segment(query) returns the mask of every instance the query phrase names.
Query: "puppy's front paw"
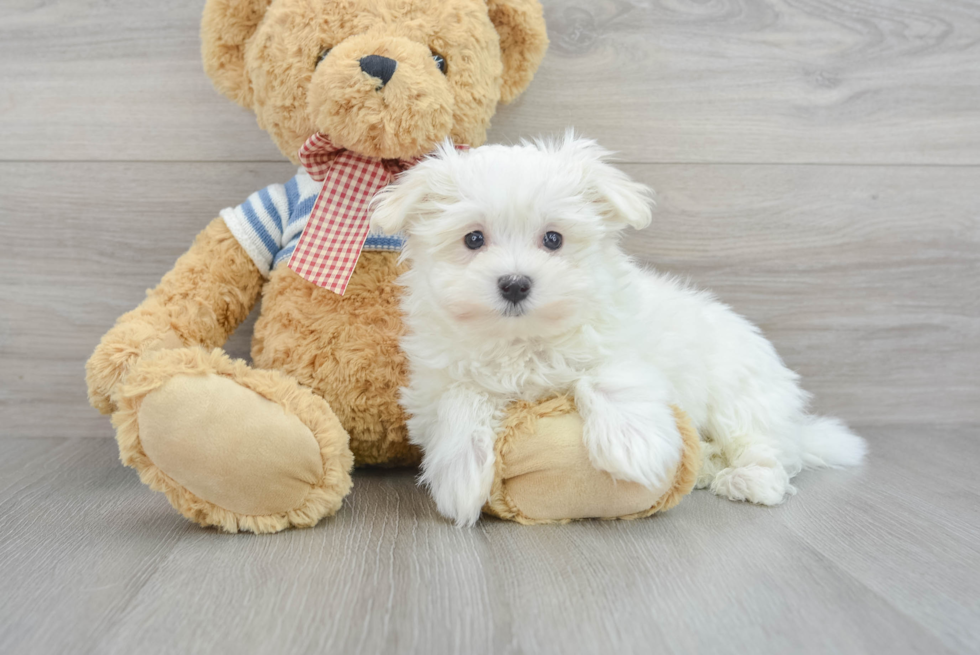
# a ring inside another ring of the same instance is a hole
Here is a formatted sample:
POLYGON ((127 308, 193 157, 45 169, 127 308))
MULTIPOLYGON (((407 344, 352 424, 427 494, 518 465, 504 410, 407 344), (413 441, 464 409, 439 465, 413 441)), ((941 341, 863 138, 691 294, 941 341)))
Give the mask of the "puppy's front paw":
POLYGON ((672 411, 668 404, 651 399, 651 389, 598 384, 585 380, 576 391, 576 402, 584 420, 584 437, 593 465, 616 478, 641 484, 653 490, 663 488, 679 463, 683 447, 683 442, 672 411))
POLYGON ((428 487, 440 513, 460 526, 471 526, 478 520, 483 506, 489 499, 494 475, 494 446, 499 405, 486 394, 461 385, 454 385, 442 391, 437 404, 422 405, 422 411, 416 410, 409 420, 409 430, 414 442, 423 447, 421 482, 428 487))
POLYGON ((493 476, 491 466, 489 478, 483 476, 477 479, 464 479, 452 474, 431 474, 427 471, 423 478, 427 484, 440 514, 454 521, 458 527, 470 527, 478 521, 484 504, 489 498, 493 476))
POLYGON ((493 484, 494 459, 493 450, 493 432, 489 427, 481 427, 462 432, 473 435, 467 439, 453 439, 450 448, 429 448, 422 459, 422 483, 428 486, 439 513, 455 522, 458 527, 470 526, 478 521, 484 504, 490 499, 490 489, 493 484))

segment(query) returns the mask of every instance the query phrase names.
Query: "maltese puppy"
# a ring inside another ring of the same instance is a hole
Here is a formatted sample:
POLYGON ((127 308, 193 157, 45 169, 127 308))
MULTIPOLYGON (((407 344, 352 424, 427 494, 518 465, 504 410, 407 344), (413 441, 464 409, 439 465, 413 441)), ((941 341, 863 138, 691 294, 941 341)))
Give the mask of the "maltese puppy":
POLYGON ((448 144, 407 172, 380 194, 372 220, 375 229, 407 235, 402 257, 412 265, 399 281, 406 288, 402 303, 407 330, 402 345, 410 363, 410 379, 401 396, 411 441, 423 449, 421 480, 428 486, 440 512, 460 525, 474 525, 490 493, 494 472, 494 440, 508 404, 517 399, 533 401, 560 393, 570 393, 583 420, 583 437, 594 466, 620 479, 660 489, 679 463, 683 443, 670 408, 672 403, 687 411, 703 441, 703 466, 698 485, 728 498, 775 506, 795 490, 789 480, 804 467, 858 465, 866 450, 865 443, 837 420, 807 415, 808 395, 756 327, 705 292, 635 264, 618 246, 624 227, 645 228, 651 221, 651 191, 606 162, 609 152, 569 133, 563 140, 508 147, 493 145, 459 153, 448 144))

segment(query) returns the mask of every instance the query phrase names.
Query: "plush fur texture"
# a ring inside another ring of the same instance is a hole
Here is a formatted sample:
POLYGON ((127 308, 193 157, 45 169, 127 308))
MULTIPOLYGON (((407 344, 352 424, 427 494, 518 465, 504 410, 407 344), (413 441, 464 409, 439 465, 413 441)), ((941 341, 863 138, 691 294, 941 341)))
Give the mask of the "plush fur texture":
POLYGON ((189 251, 180 257, 172 270, 165 275, 158 286, 147 293, 147 298, 140 306, 117 319, 116 324, 102 339, 86 366, 90 402, 102 413, 109 414, 116 409, 110 396, 128 369, 147 353, 164 348, 198 345, 208 348, 220 347, 251 311, 259 297, 264 281, 255 265, 221 219, 215 219, 198 235, 189 251))
POLYGON ((397 253, 365 252, 343 297, 309 283, 284 266, 275 270, 263 293, 263 312, 254 326, 253 359, 257 367, 279 370, 292 376, 324 397, 337 414, 350 435, 352 449, 359 465, 416 465, 420 460, 419 450, 408 442, 404 413, 396 397, 407 376, 407 362, 399 344, 403 329, 399 308, 401 289, 396 283, 396 277, 407 269, 397 261, 397 253))
POLYGON ((651 192, 606 162, 608 153, 592 142, 568 136, 563 140, 510 147, 490 146, 458 154, 449 144, 381 193, 373 222, 383 230, 407 232, 404 310, 408 332, 402 343, 410 364, 410 381, 401 398, 410 417, 409 438, 423 448, 423 475, 441 512, 463 526, 476 522, 494 481, 494 437, 505 419, 507 405, 515 400, 536 401, 556 393, 571 393, 584 421, 584 438, 594 466, 624 480, 657 489, 677 466, 684 446, 670 405, 684 408, 709 446, 703 484, 725 497, 773 506, 795 491, 789 481, 803 466, 849 466, 861 462, 866 445, 838 421, 807 416, 808 395, 757 328, 706 293, 636 265, 619 249, 619 237, 624 227, 645 228, 651 221, 651 192), (506 300, 499 284, 510 276, 526 276, 529 295, 518 302, 506 300), (545 248, 544 236, 554 231, 564 239, 559 250, 545 248), (475 250, 465 246, 465 235, 479 231, 484 244, 475 250))
POLYGON ((297 151, 314 130, 328 134, 334 143, 368 156, 387 158, 410 158, 428 152, 447 135, 458 143, 481 145, 498 102, 513 100, 530 82, 548 45, 540 3, 535 0, 454 0, 425 1, 383 0, 270 0, 208 0, 202 24, 202 50, 205 68, 221 92, 255 112, 260 125, 268 131, 285 156, 297 163, 297 151), (376 80, 361 71, 358 60, 367 55, 381 55, 399 62, 394 77, 379 94, 376 80), (433 62, 432 54, 440 54, 448 64, 444 75, 433 62))
POLYGON ((118 409, 113 415, 113 423, 116 428, 121 460, 138 471, 142 481, 153 489, 165 493, 173 506, 186 516, 199 524, 216 526, 228 532, 247 531, 258 533, 276 532, 288 527, 310 527, 322 518, 336 512, 351 487, 350 471, 354 462, 347 444, 347 435, 325 401, 291 379, 275 371, 253 370, 240 360, 234 361, 218 349, 209 351, 199 347, 165 350, 140 359, 114 392, 113 401, 118 409), (308 427, 319 444, 322 461, 322 475, 311 487, 305 500, 291 510, 269 515, 246 515, 226 509, 195 495, 176 482, 147 457, 140 440, 139 410, 145 398, 177 375, 217 375, 226 377, 279 405, 288 413, 297 417, 308 427))
MULTIPOLYGON (((349 487, 338 471, 347 470, 352 450, 359 463, 393 465, 417 463, 419 451, 407 442, 404 413, 397 403, 397 390, 406 377, 405 357, 397 345, 402 329, 394 281, 401 270, 393 255, 365 253, 343 298, 317 288, 281 267, 267 281, 219 218, 210 224, 139 307, 121 317, 104 337, 86 366, 90 401, 102 413, 114 413, 123 461, 137 468, 147 485, 165 492, 173 505, 190 519, 229 530, 274 531, 291 526, 306 526, 336 510, 349 487), (300 417, 312 431, 332 407, 351 440, 331 438, 323 450, 325 476, 304 506, 277 516, 254 517, 229 511, 191 493, 154 465, 139 446, 139 404, 175 375, 223 375, 300 417), (262 295, 262 312, 255 329, 253 360, 261 372, 216 353, 262 295)), ((476 146, 482 144, 498 101, 512 99, 529 84, 548 44, 540 5, 534 0, 206 0, 201 27, 203 66, 218 90, 252 111, 286 157, 298 163, 297 149, 314 131, 326 132, 335 143, 370 157, 410 158, 429 151, 446 138, 476 146), (368 54, 398 59, 395 75, 383 89, 358 64, 368 54), (447 59, 446 74, 440 72, 432 53, 447 59)))
MULTIPOLYGON (((488 514, 527 525, 571 522, 570 518, 551 519, 531 517, 522 510, 519 502, 512 494, 511 486, 512 478, 507 466, 515 459, 514 445, 523 435, 535 434, 541 420, 564 415, 575 411, 574 403, 569 396, 560 396, 540 403, 518 401, 509 409, 494 447, 495 457, 494 461, 495 473, 489 500, 482 510, 488 514)), ((683 441, 683 447, 680 462, 673 474, 669 490, 658 498, 650 507, 637 512, 608 518, 628 520, 647 517, 674 507, 692 490, 698 477, 701 461, 699 436, 685 413, 675 406, 672 410, 683 441)))

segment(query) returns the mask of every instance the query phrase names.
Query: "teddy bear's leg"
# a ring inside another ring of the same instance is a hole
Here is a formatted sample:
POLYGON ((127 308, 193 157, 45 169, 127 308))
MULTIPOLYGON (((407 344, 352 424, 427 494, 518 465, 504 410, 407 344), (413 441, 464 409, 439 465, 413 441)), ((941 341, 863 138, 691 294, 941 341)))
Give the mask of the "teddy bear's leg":
POLYGON ((352 460, 347 435, 325 401, 282 372, 253 370, 243 362, 234 362, 218 348, 247 315, 261 292, 263 277, 221 219, 214 220, 198 237, 190 249, 137 309, 123 316, 105 336, 86 366, 91 403, 104 413, 112 413, 123 462, 136 468, 147 485, 166 493, 172 504, 191 520, 232 531, 273 532, 289 526, 308 526, 336 510, 349 489, 352 460))
POLYGON ((520 402, 511 407, 495 445, 495 473, 490 500, 483 510, 498 517, 524 523, 546 523, 585 518, 641 518, 673 507, 694 487, 700 464, 700 444, 697 432, 684 412, 677 408, 671 408, 683 442, 679 446, 679 462, 661 487, 651 488, 637 483, 614 479, 612 475, 594 467, 583 436, 584 423, 569 398, 560 397, 537 403, 520 402))
POLYGON ((143 481, 153 489, 165 493, 173 506, 188 518, 204 525, 215 525, 227 531, 275 532, 288 527, 308 527, 336 512, 350 488, 353 457, 348 446, 348 436, 326 401, 281 372, 251 369, 244 361, 234 361, 221 351, 195 347, 161 351, 142 357, 130 370, 111 398, 118 409, 113 415, 122 462, 137 469, 143 481))

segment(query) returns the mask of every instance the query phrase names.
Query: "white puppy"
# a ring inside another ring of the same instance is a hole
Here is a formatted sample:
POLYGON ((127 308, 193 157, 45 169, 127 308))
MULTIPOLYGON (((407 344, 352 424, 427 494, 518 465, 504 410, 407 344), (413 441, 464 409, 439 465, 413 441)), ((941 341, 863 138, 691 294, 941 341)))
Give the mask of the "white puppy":
POLYGON ((570 134, 562 142, 486 147, 459 153, 448 145, 404 174, 380 196, 372 223, 389 234, 403 230, 408 237, 403 256, 412 266, 400 281, 406 289, 403 303, 407 332, 402 344, 410 363, 410 380, 402 395, 411 440, 424 450, 421 480, 428 485, 441 513, 462 525, 475 524, 489 495, 494 472, 494 439, 507 404, 516 399, 536 400, 560 392, 571 393, 584 422, 584 438, 594 465, 618 478, 657 488, 680 461, 681 439, 669 406, 674 403, 688 412, 704 442, 704 468, 698 484, 730 499, 773 505, 795 490, 789 481, 802 467, 855 465, 862 460, 866 445, 837 420, 807 415, 808 395, 757 328, 708 294, 636 265, 617 245, 623 227, 645 228, 651 221, 651 191, 605 162, 608 151, 570 134))

